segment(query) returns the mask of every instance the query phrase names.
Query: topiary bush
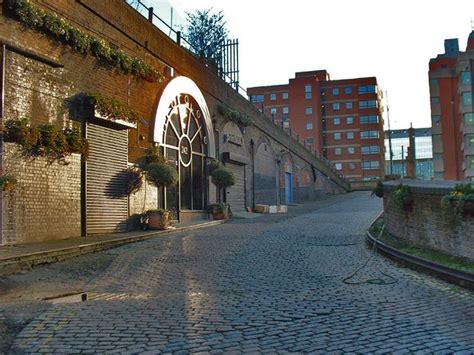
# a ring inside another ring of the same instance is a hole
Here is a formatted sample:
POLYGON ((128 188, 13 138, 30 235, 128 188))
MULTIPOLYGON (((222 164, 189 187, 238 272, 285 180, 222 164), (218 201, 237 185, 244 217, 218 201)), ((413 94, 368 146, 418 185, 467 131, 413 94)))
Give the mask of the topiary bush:
POLYGON ((155 186, 158 187, 164 187, 176 184, 178 180, 178 175, 175 168, 169 164, 165 163, 158 162, 154 162, 145 166, 144 168, 147 180, 155 186))
POLYGON ((235 178, 233 174, 233 173, 222 167, 219 167, 212 172, 211 177, 211 181, 219 188, 227 188, 234 185, 235 183, 235 178))

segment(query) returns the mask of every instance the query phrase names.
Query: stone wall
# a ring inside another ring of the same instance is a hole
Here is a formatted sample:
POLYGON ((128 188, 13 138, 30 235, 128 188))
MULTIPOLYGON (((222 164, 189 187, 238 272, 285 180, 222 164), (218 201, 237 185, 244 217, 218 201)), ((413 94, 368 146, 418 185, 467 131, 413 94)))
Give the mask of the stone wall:
POLYGON ((454 256, 463 257, 474 261, 474 216, 457 217, 451 212, 441 207, 441 198, 448 193, 454 186, 456 182, 444 181, 433 181, 401 180, 404 185, 410 186, 414 200, 412 211, 402 211, 394 204, 391 193, 400 182, 396 181, 384 182, 384 215, 386 230, 394 236, 405 240, 415 246, 437 250, 454 256))

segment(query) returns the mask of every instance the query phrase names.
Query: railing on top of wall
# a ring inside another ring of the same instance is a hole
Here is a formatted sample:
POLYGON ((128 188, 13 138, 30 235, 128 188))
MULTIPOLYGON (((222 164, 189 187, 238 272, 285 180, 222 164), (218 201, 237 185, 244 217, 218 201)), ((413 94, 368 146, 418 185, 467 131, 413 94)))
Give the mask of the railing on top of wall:
MULTIPOLYGON (((141 0, 135 0, 132 5, 127 0, 127 3, 156 27, 164 33, 179 45, 197 56, 197 50, 183 37, 181 32, 174 29, 154 12, 154 8, 146 6, 141 0)), ((292 132, 291 128, 284 128, 282 123, 282 125, 274 124, 295 140, 316 157, 326 164, 334 173, 342 179, 344 179, 344 175, 339 173, 332 162, 331 162, 315 150, 313 150, 311 145, 306 144, 305 139, 301 140, 298 134, 292 132)), ((249 98, 246 89, 238 85, 236 89, 232 84, 232 78, 224 74, 221 77, 224 81, 233 87, 245 100, 249 101, 249 98)), ((272 119, 263 113, 268 119, 272 119)))

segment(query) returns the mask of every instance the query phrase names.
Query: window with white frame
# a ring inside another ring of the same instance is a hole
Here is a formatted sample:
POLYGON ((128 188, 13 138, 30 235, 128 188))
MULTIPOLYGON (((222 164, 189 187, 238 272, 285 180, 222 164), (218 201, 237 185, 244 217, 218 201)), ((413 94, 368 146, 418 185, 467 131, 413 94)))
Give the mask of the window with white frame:
POLYGON ((351 116, 347 116, 349 117, 346 117, 346 124, 353 124, 354 120, 355 119, 351 116))
POLYGON ((335 148, 335 155, 341 155, 342 153, 342 148, 335 148))
POLYGON ((287 100, 288 98, 288 92, 283 92, 282 94, 282 98, 283 100, 287 100))
POLYGON ((368 170, 379 169, 380 165, 379 161, 375 161, 377 160, 373 161, 363 161, 362 164, 362 169, 364 170, 368 170))
POLYGON ((372 131, 361 131, 360 133, 361 139, 374 139, 379 138, 379 132, 375 130, 370 130, 372 131))
POLYGON ((340 103, 333 103, 332 106, 333 110, 339 110, 340 108, 340 103))
POLYGON ((270 95, 270 99, 271 101, 275 101, 276 99, 276 93, 271 93, 270 95))
POLYGON ((313 111, 312 112, 312 107, 306 107, 305 110, 305 114, 308 115, 312 115, 313 111))
POLYGON ((347 132, 347 139, 351 139, 350 140, 354 139, 354 132, 347 132))
POLYGON ((353 107, 353 103, 349 101, 345 103, 346 109, 352 109, 353 107))
POLYGON ((341 134, 340 132, 336 132, 335 134, 334 132, 334 139, 336 140, 340 140, 341 138, 341 134))
POLYGON ((333 120, 333 124, 336 125, 340 125, 341 122, 340 117, 334 117, 333 120))
POLYGON ((353 155, 355 152, 355 148, 353 147, 349 147, 347 148, 348 154, 349 154, 353 155))
POLYGON ((335 163, 335 169, 338 171, 342 170, 342 163, 335 163))
POLYGON ((313 128, 313 123, 306 123, 306 130, 312 130, 313 128))

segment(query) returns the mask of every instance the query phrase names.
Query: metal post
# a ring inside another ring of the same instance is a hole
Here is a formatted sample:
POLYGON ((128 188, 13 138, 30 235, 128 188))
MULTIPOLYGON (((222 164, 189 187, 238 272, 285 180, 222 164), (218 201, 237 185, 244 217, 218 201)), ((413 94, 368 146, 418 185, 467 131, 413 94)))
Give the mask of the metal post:
POLYGON ((401 178, 405 177, 404 176, 405 165, 404 158, 405 160, 404 155, 404 147, 402 144, 401 149, 402 161, 401 178))
POLYGON ((153 17, 154 13, 153 11, 153 7, 149 7, 148 10, 148 21, 152 23, 153 23, 153 17))
POLYGON ((176 43, 179 45, 181 45, 181 31, 176 31, 177 39, 176 38, 176 43))

